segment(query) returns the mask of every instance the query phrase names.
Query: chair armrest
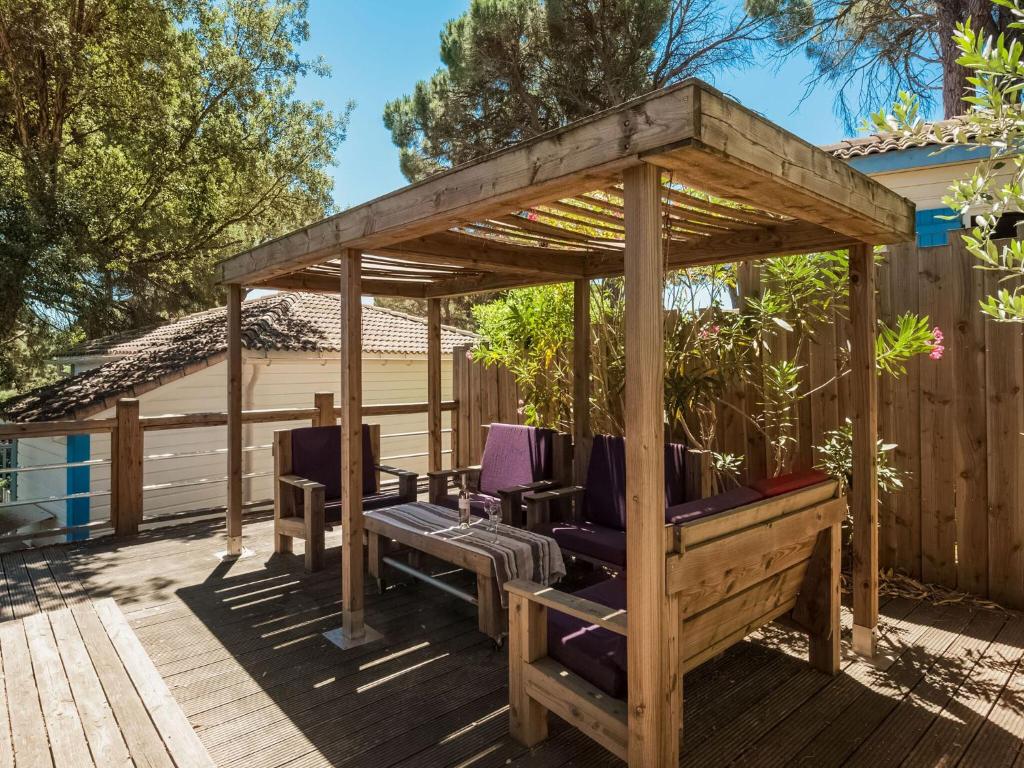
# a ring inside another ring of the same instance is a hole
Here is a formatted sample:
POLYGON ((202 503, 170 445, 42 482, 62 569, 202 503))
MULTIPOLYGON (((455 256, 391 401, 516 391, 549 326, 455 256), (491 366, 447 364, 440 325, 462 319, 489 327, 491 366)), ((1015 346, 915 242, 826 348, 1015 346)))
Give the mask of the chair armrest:
POLYGON ((418 473, 386 465, 377 465, 376 467, 379 471, 396 476, 399 480, 399 488, 398 495, 401 500, 406 501, 415 501, 418 493, 418 473))
POLYGON ((543 490, 556 486, 555 482, 551 480, 544 480, 500 489, 496 492, 501 502, 502 512, 502 521, 506 524, 519 527, 524 525, 523 506, 523 494, 530 492, 543 490))
POLYGON ((532 581, 516 579, 508 582, 503 586, 507 592, 561 613, 572 616, 623 636, 627 633, 626 611, 609 607, 532 581))
POLYGON ((281 475, 276 479, 280 482, 302 490, 308 489, 312 490, 316 488, 324 488, 323 485, 315 481, 296 475, 281 475))
POLYGON ((554 502, 561 500, 569 500, 574 507, 573 517, 575 517, 575 508, 579 503, 585 489, 583 486, 568 486, 564 487, 547 489, 523 494, 522 498, 526 505, 526 528, 531 529, 540 523, 550 522, 550 505, 554 502))
POLYGON ((470 486, 477 485, 481 466, 475 465, 467 467, 433 471, 428 472, 429 501, 436 504, 447 494, 451 478, 461 475, 467 475, 467 481, 470 486))
POLYGON ((552 480, 542 480, 537 482, 508 487, 500 489, 496 492, 502 497, 516 495, 521 496, 526 493, 540 491, 550 489, 556 486, 556 482, 552 480))

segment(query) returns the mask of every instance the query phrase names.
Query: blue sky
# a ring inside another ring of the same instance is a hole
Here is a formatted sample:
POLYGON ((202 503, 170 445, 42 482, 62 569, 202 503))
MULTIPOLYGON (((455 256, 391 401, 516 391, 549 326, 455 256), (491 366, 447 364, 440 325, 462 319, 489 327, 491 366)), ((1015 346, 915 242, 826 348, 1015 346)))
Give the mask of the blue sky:
MULTIPOLYGON (((349 98, 357 102, 346 141, 341 146, 336 167, 334 198, 340 208, 358 204, 406 184, 398 168, 398 153, 381 121, 385 101, 411 91, 416 81, 428 77, 439 67, 438 42, 443 23, 465 11, 469 0, 392 0, 388 2, 367 2, 363 0, 309 0, 310 39, 304 51, 307 56, 322 55, 333 69, 329 79, 309 78, 299 85, 302 98, 319 98, 338 111, 349 98)), ((764 115, 813 143, 827 143, 843 137, 845 132, 832 113, 832 95, 822 90, 800 103, 809 66, 802 58, 794 58, 779 71, 761 65, 721 74, 713 84, 764 115)))

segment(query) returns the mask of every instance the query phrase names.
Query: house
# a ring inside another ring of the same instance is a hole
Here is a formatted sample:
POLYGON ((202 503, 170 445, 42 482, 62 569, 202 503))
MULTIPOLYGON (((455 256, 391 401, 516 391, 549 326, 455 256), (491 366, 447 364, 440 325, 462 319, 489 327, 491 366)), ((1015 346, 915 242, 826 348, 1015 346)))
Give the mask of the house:
MULTIPOLYGON (((822 148, 916 204, 917 244, 922 247, 947 245, 949 231, 961 228, 968 223, 942 201, 955 180, 968 178, 987 150, 981 147, 954 143, 950 130, 962 124, 958 118, 926 124, 922 135, 909 137, 898 134, 873 134, 844 140, 822 148)), ((1018 216, 1009 214, 999 235, 1011 236, 1018 216)))
MULTIPOLYGON (((109 336, 78 345, 58 358, 74 375, 5 402, 0 416, 11 423, 111 417, 118 398, 138 397, 141 415, 219 411, 226 409, 226 311, 223 307, 193 314, 161 326, 109 336)), ((291 292, 245 301, 242 310, 243 370, 243 409, 311 408, 315 391, 331 391, 339 397, 340 309, 338 296, 291 292)), ((17 467, 48 467, 18 474, 12 497, 10 529, 32 517, 42 524, 77 525, 109 517, 110 443, 108 435, 76 435, 65 437, 22 439, 17 442, 17 467), (91 490, 94 496, 62 498, 91 490), (54 497, 58 500, 22 503, 54 497)), ((147 432, 144 447, 144 503, 146 515, 220 507, 225 503, 226 452, 225 427, 200 427, 191 429, 147 432)), ((376 306, 364 306, 362 329, 364 398, 367 404, 424 402, 427 389, 427 325, 425 319, 376 306)), ((408 414, 373 418, 381 425, 383 461, 425 473, 426 415, 408 414)), ((271 498, 271 432, 295 423, 244 424, 245 466, 245 500, 253 502, 271 498)), ((474 334, 442 326, 442 397, 451 399, 451 355, 454 348, 475 343, 474 334)))

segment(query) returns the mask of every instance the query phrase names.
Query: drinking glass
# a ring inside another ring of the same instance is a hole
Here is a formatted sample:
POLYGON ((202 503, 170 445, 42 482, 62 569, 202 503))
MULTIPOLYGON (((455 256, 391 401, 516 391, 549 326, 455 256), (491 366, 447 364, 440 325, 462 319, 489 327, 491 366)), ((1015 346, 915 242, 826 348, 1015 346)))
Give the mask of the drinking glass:
POLYGON ((485 502, 485 511, 490 522, 490 527, 495 543, 498 539, 498 526, 501 521, 502 513, 500 501, 492 499, 485 502))

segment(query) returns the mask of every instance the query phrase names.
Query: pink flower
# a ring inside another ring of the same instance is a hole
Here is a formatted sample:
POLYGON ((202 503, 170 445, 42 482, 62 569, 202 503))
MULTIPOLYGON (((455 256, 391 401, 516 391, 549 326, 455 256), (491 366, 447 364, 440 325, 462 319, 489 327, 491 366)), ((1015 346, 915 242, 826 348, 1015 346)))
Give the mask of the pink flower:
POLYGON ((929 354, 930 359, 935 360, 940 360, 943 356, 945 349, 945 347, 942 342, 944 341, 944 334, 938 326, 935 326, 932 331, 932 348, 929 354))
POLYGON ((709 328, 703 328, 700 330, 698 335, 701 340, 706 339, 713 335, 717 335, 720 329, 719 325, 714 325, 709 328))
POLYGON ((472 361, 472 354, 470 350, 467 350, 465 354, 467 360, 468 360, 472 361))

